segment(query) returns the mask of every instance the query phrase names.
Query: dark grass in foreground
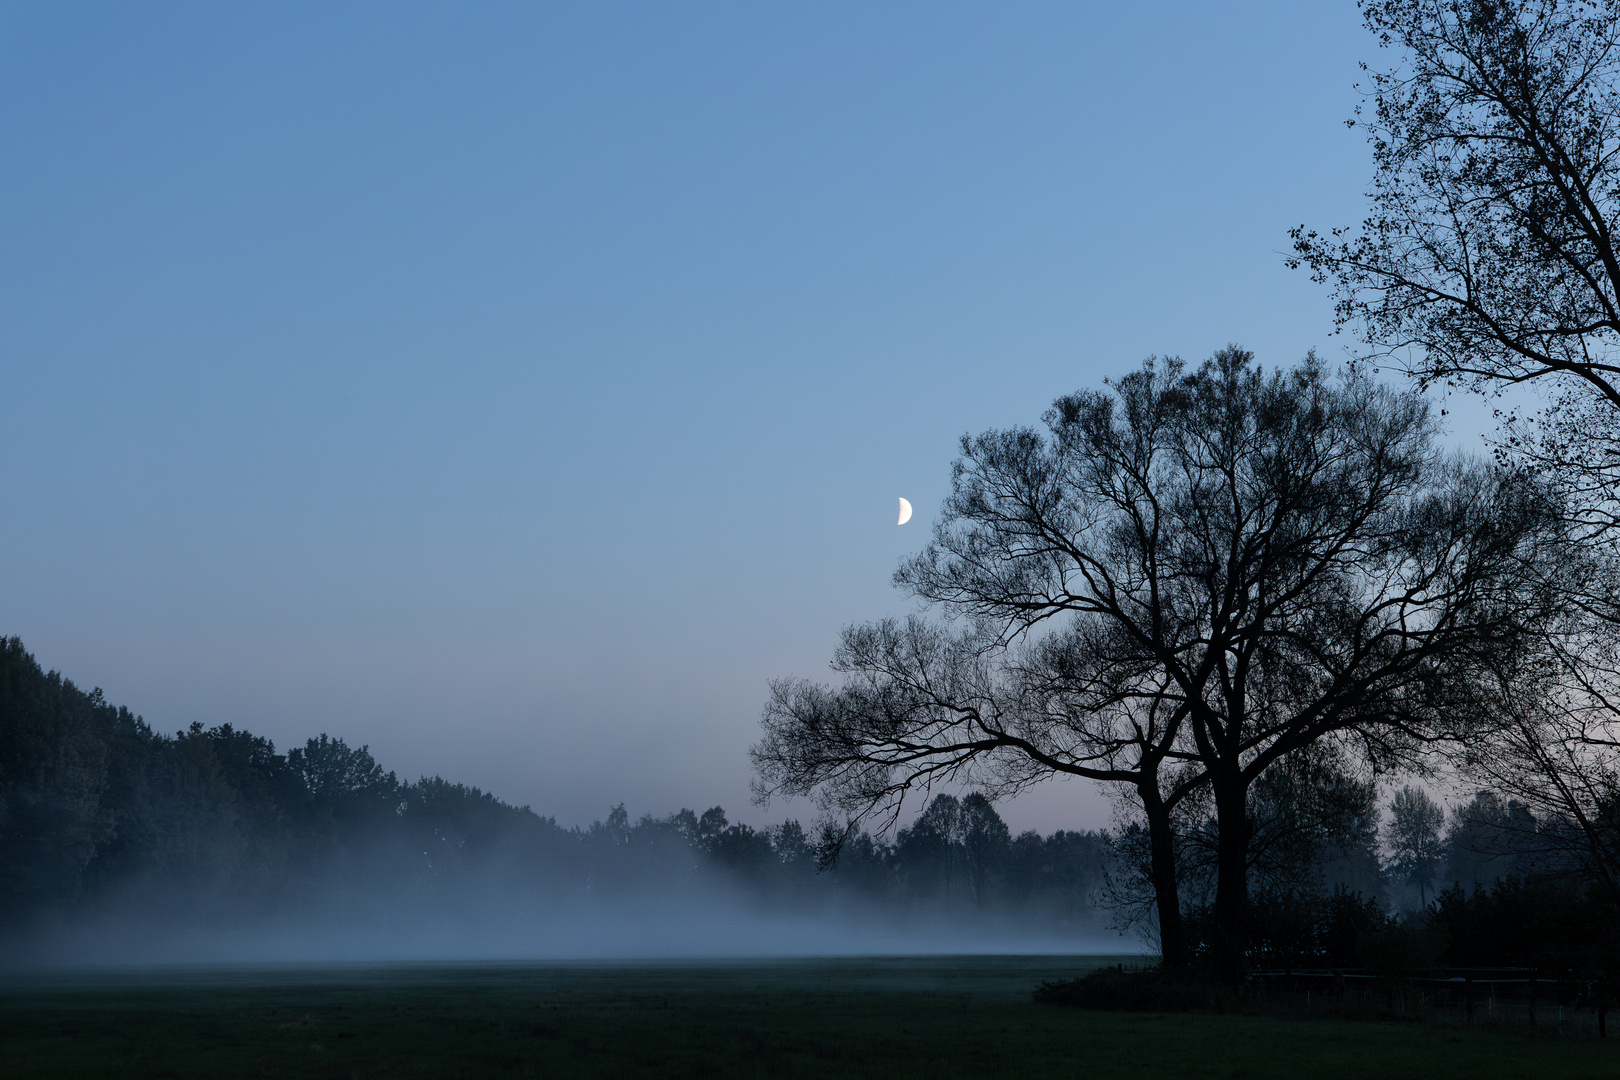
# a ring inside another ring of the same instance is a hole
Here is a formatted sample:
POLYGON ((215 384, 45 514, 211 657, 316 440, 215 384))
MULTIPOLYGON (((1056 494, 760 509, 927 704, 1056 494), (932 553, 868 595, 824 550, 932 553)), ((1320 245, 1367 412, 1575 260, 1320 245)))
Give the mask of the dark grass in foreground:
POLYGON ((617 965, 581 964, 463 968, 272 970, 8 979, 0 988, 0 1075, 7 1077, 486 1077, 973 1077, 992 1076, 1365 1078, 1612 1077, 1620 1073, 1620 1046, 1587 1038, 1361 1021, 1104 1012, 1034 1006, 1029 993, 1039 982, 1073 975, 1104 958, 959 957, 617 965))

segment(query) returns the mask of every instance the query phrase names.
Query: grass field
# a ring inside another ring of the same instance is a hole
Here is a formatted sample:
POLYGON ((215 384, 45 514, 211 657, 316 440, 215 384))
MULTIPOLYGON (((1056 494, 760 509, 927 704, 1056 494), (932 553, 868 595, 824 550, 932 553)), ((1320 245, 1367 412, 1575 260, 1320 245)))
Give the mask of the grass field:
POLYGON ((337 969, 270 969, 9 978, 0 982, 0 1075, 10 1080, 50 1077, 927 1077, 1160 1077, 1339 1078, 1620 1077, 1620 1046, 1581 1035, 1481 1030, 1350 1020, 1095 1013, 1030 1005, 1029 992, 1041 979, 1072 976, 1104 958, 951 957, 728 962, 337 969))

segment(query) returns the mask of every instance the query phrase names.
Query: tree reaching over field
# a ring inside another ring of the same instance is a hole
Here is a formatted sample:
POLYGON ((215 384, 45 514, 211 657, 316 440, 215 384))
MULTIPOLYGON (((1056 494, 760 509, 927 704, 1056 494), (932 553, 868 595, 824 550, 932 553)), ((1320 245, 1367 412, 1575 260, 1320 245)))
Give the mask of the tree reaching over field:
POLYGON ((1004 793, 1061 773, 1121 784, 1140 800, 1148 828, 1162 944, 1168 963, 1183 958, 1172 825, 1176 805, 1207 783, 1217 829, 1214 957, 1226 978, 1241 974, 1251 841, 1250 788, 1275 764, 1325 738, 1340 741, 1377 767, 1408 759, 1421 742, 1455 733, 1498 687, 1492 676, 1506 656, 1532 647, 1531 629, 1555 604, 1537 564, 1561 525, 1545 493, 1525 476, 1452 459, 1437 449, 1428 405, 1353 373, 1333 380, 1313 357, 1293 369, 1263 373, 1247 352, 1232 346, 1191 372, 1178 361, 1150 361, 1103 392, 1084 391, 1058 400, 1044 417, 1046 429, 994 430, 963 439, 952 488, 930 545, 896 571, 896 585, 956 619, 955 629, 918 617, 849 627, 833 660, 840 687, 789 679, 773 685, 754 755, 760 795, 816 793, 825 808, 851 817, 895 813, 907 794, 947 778, 1004 793))
POLYGON ((1356 326, 1371 348, 1371 357, 1405 369, 1427 384, 1440 383, 1488 392, 1525 384, 1544 391, 1550 407, 1538 417, 1509 416, 1505 451, 1530 459, 1573 492, 1572 506, 1594 536, 1620 525, 1620 201, 1620 2, 1603 0, 1361 0, 1365 23, 1398 58, 1390 69, 1372 71, 1367 106, 1352 123, 1367 131, 1375 161, 1370 214, 1358 228, 1294 231, 1293 261, 1335 288, 1339 324, 1356 326))

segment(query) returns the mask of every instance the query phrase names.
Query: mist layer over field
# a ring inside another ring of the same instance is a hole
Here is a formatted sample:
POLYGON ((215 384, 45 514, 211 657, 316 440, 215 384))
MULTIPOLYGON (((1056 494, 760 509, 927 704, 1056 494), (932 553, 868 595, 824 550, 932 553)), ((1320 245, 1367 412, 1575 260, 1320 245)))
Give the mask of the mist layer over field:
POLYGON ((1139 938, 1110 931, 1105 921, 1064 931, 1019 926, 1005 919, 987 919, 984 924, 926 914, 908 922, 883 911, 772 914, 719 889, 708 895, 618 898, 595 904, 538 904, 516 897, 498 897, 426 910, 404 907, 296 912, 256 919, 219 917, 193 922, 172 922, 157 912, 94 914, 71 920, 45 920, 7 937, 1 954, 6 969, 137 967, 187 965, 375 963, 739 958, 886 955, 1135 953, 1143 948, 1139 938))
POLYGON ((1120 951, 1098 906, 1112 850, 1096 832, 1010 833, 991 803, 980 796, 936 795, 910 824, 889 837, 789 820, 761 829, 730 821, 722 807, 633 816, 621 804, 587 827, 571 827, 483 791, 435 776, 402 781, 361 748, 323 734, 283 753, 268 740, 225 724, 162 735, 137 716, 41 668, 15 638, 0 643, 0 903, 0 964, 12 967, 288 962, 784 956, 825 954, 1120 951))

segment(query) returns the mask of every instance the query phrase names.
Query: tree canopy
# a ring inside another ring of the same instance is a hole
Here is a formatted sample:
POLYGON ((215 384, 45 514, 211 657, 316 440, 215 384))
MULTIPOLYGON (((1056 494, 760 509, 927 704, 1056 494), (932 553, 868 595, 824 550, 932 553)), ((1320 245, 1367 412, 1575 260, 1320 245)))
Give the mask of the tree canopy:
POLYGON ((1045 434, 1024 427, 965 437, 932 543, 896 571, 896 585, 941 611, 949 621, 889 620, 847 628, 834 659, 841 686, 786 679, 773 685, 754 755, 762 795, 816 793, 826 808, 853 818, 894 812, 908 792, 950 779, 1002 794, 1059 773, 1126 785, 1147 819, 1164 956, 1181 958, 1171 818, 1178 803, 1207 784, 1218 828, 1216 921, 1226 939, 1216 952, 1229 975, 1240 969, 1250 850, 1250 789, 1270 768, 1326 739, 1350 747, 1373 768, 1412 760, 1418 746, 1465 730, 1499 688, 1502 666, 1535 643, 1530 631, 1558 608, 1542 558, 1563 527, 1550 494, 1530 477, 1448 455, 1438 447, 1428 404, 1352 371, 1335 380, 1313 357, 1293 368, 1263 372, 1247 352, 1231 346, 1192 371, 1179 361, 1151 360, 1107 389, 1061 397, 1045 415, 1045 434))
POLYGON ((1415 374, 1423 384, 1445 383, 1489 392, 1524 383, 1546 391, 1550 409, 1538 416, 1509 414, 1508 449, 1561 478, 1576 495, 1571 506, 1595 533, 1614 528, 1620 477, 1620 249, 1620 5, 1611 0, 1362 0, 1365 23, 1397 57, 1391 67, 1370 70, 1368 105, 1351 123, 1366 130, 1375 160, 1369 214, 1359 227, 1293 230, 1294 263, 1334 286, 1339 322, 1359 330, 1375 357, 1415 374))

